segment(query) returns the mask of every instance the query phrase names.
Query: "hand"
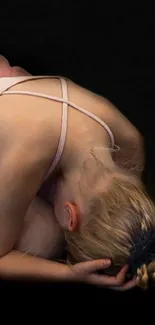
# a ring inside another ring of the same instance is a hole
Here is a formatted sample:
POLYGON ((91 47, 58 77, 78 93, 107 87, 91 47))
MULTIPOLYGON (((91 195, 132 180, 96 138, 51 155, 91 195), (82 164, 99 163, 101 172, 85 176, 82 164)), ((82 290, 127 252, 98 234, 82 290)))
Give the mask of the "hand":
POLYGON ((110 260, 95 260, 91 261, 83 262, 75 264, 71 267, 74 281, 81 281, 85 283, 102 286, 107 287, 114 290, 123 291, 128 290, 136 286, 136 281, 137 280, 133 279, 125 283, 125 278, 128 268, 126 264, 116 276, 112 276, 95 274, 95 272, 108 268, 110 266, 111 262, 110 260))
POLYGON ((0 77, 8 77, 25 76, 30 76, 30 75, 27 71, 22 68, 17 66, 11 67, 8 61, 4 56, 0 55, 0 77))

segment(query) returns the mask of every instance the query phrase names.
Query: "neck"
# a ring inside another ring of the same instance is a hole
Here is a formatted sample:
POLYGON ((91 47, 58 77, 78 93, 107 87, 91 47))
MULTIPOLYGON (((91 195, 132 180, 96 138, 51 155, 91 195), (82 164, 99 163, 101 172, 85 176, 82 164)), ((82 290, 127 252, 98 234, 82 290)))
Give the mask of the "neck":
POLYGON ((73 112, 79 114, 81 118, 81 121, 76 122, 76 115, 75 113, 75 118, 69 119, 73 122, 68 125, 68 132, 63 154, 61 158, 60 167, 64 172, 68 172, 69 170, 75 168, 79 168, 93 153, 96 157, 104 162, 108 165, 110 164, 114 164, 112 157, 112 151, 108 150, 111 144, 110 139, 105 129, 95 122, 84 115, 77 113, 79 112, 73 112))
MULTIPOLYGON (((63 207, 66 201, 69 201, 78 205, 81 205, 81 203, 84 199, 83 186, 88 188, 88 191, 95 188, 95 186, 99 184, 100 180, 102 180, 102 175, 104 178, 104 171, 109 170, 110 174, 120 174, 125 177, 129 177, 129 175, 131 180, 131 175, 127 172, 118 166, 114 161, 112 157, 111 152, 103 147, 94 146, 93 151, 91 147, 87 150, 80 151, 81 159, 78 156, 77 159, 66 162, 66 163, 70 167, 62 172, 57 179, 56 184, 56 192, 55 199, 59 201, 59 206, 63 207)), ((132 176, 132 181, 137 183, 138 179, 132 176)))
POLYGON ((100 176, 103 174, 104 166, 107 167, 113 171, 117 170, 117 167, 113 161, 109 150, 103 148, 99 148, 95 147, 93 153, 90 148, 90 150, 80 151, 80 154, 82 157, 81 161, 77 156, 76 163, 72 159, 72 165, 68 160, 69 168, 64 170, 63 174, 58 178, 56 188, 55 198, 54 203, 55 213, 58 220, 62 227, 66 227, 67 218, 65 216, 65 211, 64 207, 66 202, 70 202, 76 205, 81 212, 83 209, 83 203, 88 195, 86 193, 97 185, 100 179, 100 176))
POLYGON ((76 145, 76 143, 72 143, 71 142, 70 147, 66 148, 66 150, 62 158, 61 163, 61 171, 62 169, 64 176, 65 174, 69 175, 69 173, 75 170, 81 170, 84 165, 88 166, 88 167, 91 171, 91 173, 95 170, 97 161, 105 166, 109 167, 114 169, 116 166, 115 161, 114 163, 112 152, 104 145, 104 141, 103 143, 99 145, 98 141, 94 142, 86 142, 86 141, 80 146, 76 145))

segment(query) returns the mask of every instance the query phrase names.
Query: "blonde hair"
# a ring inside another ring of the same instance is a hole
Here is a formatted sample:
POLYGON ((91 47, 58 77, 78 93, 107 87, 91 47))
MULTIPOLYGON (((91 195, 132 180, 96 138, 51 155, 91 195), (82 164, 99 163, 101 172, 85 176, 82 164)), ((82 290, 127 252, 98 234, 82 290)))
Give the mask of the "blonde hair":
MULTIPOLYGON (((73 263, 89 260, 96 259, 110 258, 112 262, 113 267, 121 267, 125 264, 127 264, 134 248, 134 241, 138 232, 146 232, 151 229, 155 231, 155 207, 152 201, 147 194, 141 182, 131 175, 123 171, 118 172, 104 167, 103 173, 98 168, 98 172, 101 176, 94 179, 94 183, 95 191, 89 183, 89 195, 87 207, 84 207, 81 211, 82 215, 81 222, 78 229, 74 232, 65 231, 65 234, 68 247, 69 261, 73 263)), ((137 278, 137 284, 141 287, 146 288, 148 285, 149 279, 155 279, 155 262, 152 261, 150 264, 137 266, 136 274, 137 278)))

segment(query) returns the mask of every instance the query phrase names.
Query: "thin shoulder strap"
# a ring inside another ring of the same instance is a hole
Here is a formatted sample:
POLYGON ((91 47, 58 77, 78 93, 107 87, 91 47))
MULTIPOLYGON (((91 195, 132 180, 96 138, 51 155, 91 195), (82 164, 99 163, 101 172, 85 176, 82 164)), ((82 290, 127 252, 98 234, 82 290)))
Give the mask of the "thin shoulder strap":
POLYGON ((63 153, 64 148, 66 139, 67 132, 68 112, 68 103, 66 102, 64 102, 68 100, 68 95, 67 82, 63 78, 59 78, 61 82, 62 88, 62 97, 63 101, 62 114, 61 127, 61 131, 60 135, 59 142, 56 154, 53 162, 52 165, 48 171, 48 172, 44 180, 45 180, 48 178, 49 174, 51 174, 56 167, 63 153))
POLYGON ((12 94, 20 94, 27 95, 44 98, 46 99, 53 100, 58 102, 65 103, 88 116, 97 122, 104 127, 104 128, 107 132, 111 140, 111 148, 113 149, 115 146, 114 138, 113 134, 111 130, 105 122, 92 113, 81 107, 75 104, 68 100, 65 100, 65 99, 53 96, 50 96, 45 94, 41 94, 37 92, 23 91, 15 91, 12 90, 3 92, 3 95, 12 94))
MULTIPOLYGON (((53 162, 52 165, 45 178, 46 179, 49 175, 55 168, 59 161, 62 155, 65 143, 67 131, 68 111, 68 105, 77 110, 88 116, 97 122, 104 127, 104 128, 107 132, 111 140, 111 148, 117 148, 119 147, 115 146, 114 138, 113 134, 111 130, 105 122, 92 113, 68 100, 67 81, 66 83, 67 78, 63 78, 58 76, 41 76, 37 77, 33 76, 33 77, 29 76, 31 77, 17 77, 12 79, 14 79, 12 83, 11 82, 6 85, 8 86, 3 87, 3 92, 1 86, 0 89, 0 95, 15 94, 28 95, 43 98, 60 102, 63 104, 62 113, 61 132, 59 140, 58 148, 53 162), (21 82, 32 79, 41 79, 43 78, 56 78, 60 79, 62 87, 62 98, 46 95, 48 94, 43 94, 36 92, 25 91, 13 90, 5 90, 8 89, 12 86, 21 82)), ((11 78, 6 78, 9 79, 11 78)))
MULTIPOLYGON (((16 77, 1 77, 0 80, 0 95, 1 95, 6 91, 13 86, 23 82, 26 81, 33 79, 39 78, 37 77, 33 76, 18 76, 16 77)), ((40 78, 41 78, 43 77, 39 77, 40 78)))
MULTIPOLYGON (((7 91, 7 90, 15 85, 22 83, 29 80, 46 79, 51 79, 53 78, 62 79, 62 78, 61 77, 57 76, 18 76, 16 77, 1 77, 0 80, 0 95, 1 95, 7 91)), ((63 79, 66 79, 66 80, 68 79, 64 78, 63 79)))

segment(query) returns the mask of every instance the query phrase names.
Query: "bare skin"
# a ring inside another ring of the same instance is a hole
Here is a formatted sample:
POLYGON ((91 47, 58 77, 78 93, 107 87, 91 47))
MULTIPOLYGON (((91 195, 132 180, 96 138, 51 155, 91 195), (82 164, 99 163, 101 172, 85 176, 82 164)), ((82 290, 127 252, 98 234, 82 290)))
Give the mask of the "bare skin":
POLYGON ((15 249, 20 251, 24 253, 30 254, 34 256, 38 256, 47 259, 61 258, 63 251, 65 243, 64 235, 63 231, 55 217, 53 209, 51 205, 41 198, 37 196, 31 203, 28 209, 24 219, 24 225, 22 233, 21 231, 20 237, 15 245, 15 249))
MULTIPOLYGON (((0 199, 1 210, 0 217, 0 249, 1 261, 4 261, 4 255, 10 255, 11 250, 15 247, 16 243, 21 243, 20 237, 23 231, 25 216, 35 197, 42 184, 44 178, 50 166, 55 154, 60 132, 61 110, 61 104, 46 100, 33 97, 16 95, 12 96, 6 95, 0 97, 1 113, 0 126, 0 152, 2 157, 0 167, 1 176, 0 189, 1 194, 0 199), (13 113, 14 114, 10 114, 10 106, 13 113)), ((139 160, 142 167, 143 165, 143 142, 139 133, 131 123, 112 105, 103 98, 90 92, 68 81, 69 95, 69 99, 80 106, 85 107, 102 119, 109 125, 114 134, 116 144, 124 149, 124 156, 131 164, 133 169, 139 160), (129 148, 132 148, 132 156, 129 148)), ((63 156, 57 169, 58 173, 60 169, 64 174, 80 167, 82 162, 87 156, 89 151, 94 146, 110 146, 109 138, 105 130, 98 124, 84 115, 70 108, 69 113, 68 133, 63 156)), ((61 90, 59 81, 51 79, 49 80, 35 80, 22 83, 10 89, 29 90, 56 96, 61 96, 61 90)), ((112 156, 107 153, 104 158, 111 164, 112 156)), ((123 284, 115 281, 107 284, 112 286, 123 284)), ((119 163, 120 159, 119 154, 114 159, 119 163)), ((105 283, 106 276, 103 276, 105 283)), ((142 168, 138 172, 140 175, 142 168)), ((131 286, 135 285, 132 281, 131 286)))

